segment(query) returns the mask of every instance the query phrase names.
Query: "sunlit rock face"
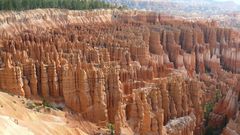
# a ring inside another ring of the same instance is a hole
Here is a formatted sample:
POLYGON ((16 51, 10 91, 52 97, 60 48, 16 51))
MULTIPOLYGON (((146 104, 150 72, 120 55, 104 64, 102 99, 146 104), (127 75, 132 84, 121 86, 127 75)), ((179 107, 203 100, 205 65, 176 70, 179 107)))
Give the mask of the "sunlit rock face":
POLYGON ((217 122, 214 115, 227 115, 229 119, 233 119, 237 112, 234 108, 238 105, 238 94, 237 85, 240 69, 240 56, 236 39, 239 34, 233 34, 233 30, 220 28, 207 22, 190 22, 147 12, 108 10, 86 11, 75 11, 48 9, 39 10, 20 12, 0 13, 0 48, 0 88, 12 93, 25 96, 29 98, 42 97, 57 102, 62 102, 73 111, 80 114, 83 118, 100 126, 105 126, 109 123, 114 123, 117 134, 127 134, 156 135, 185 135, 202 134, 204 122, 204 111, 203 106, 214 97, 215 91, 220 90, 224 97, 214 109, 211 123, 217 122))
POLYGON ((231 119, 228 123, 226 127, 224 129, 222 133, 222 135, 236 135, 240 134, 239 125, 240 124, 239 121, 240 117, 239 119, 239 111, 238 111, 236 116, 235 119, 231 119))

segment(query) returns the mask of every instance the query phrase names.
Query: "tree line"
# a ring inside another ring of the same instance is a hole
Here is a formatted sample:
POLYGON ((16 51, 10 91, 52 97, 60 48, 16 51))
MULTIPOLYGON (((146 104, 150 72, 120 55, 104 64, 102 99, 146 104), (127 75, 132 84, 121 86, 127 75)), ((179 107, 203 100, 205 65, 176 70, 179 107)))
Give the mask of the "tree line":
POLYGON ((107 3, 100 0, 0 0, 0 10, 24 10, 40 8, 58 8, 76 10, 92 9, 107 8, 113 8, 113 6, 112 5, 107 3))

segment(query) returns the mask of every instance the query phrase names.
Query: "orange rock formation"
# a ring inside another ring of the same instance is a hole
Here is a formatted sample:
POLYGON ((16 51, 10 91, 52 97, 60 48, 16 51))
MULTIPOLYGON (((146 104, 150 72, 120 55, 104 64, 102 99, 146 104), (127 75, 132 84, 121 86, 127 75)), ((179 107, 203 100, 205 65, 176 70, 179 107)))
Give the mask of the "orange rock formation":
POLYGON ((148 134, 157 135, 197 135, 203 133, 204 115, 203 105, 214 96, 214 92, 218 89, 226 96, 221 102, 219 106, 214 109, 213 114, 227 115, 230 120, 235 115, 239 91, 228 89, 237 85, 237 81, 229 81, 224 77, 238 76, 231 73, 240 73, 240 64, 239 44, 236 39, 236 34, 230 29, 219 28, 208 23, 198 22, 190 22, 162 16, 155 13, 132 11, 104 10, 90 11, 73 11, 49 9, 41 10, 40 9, 21 13, 13 12, 0 14, 0 47, 0 89, 29 98, 35 98, 42 97, 57 102, 62 102, 73 111, 82 115, 84 119, 101 126, 105 126, 109 123, 114 123, 117 135, 124 134, 139 134, 144 135, 148 134), (220 110, 221 106, 227 106, 227 110, 220 110))

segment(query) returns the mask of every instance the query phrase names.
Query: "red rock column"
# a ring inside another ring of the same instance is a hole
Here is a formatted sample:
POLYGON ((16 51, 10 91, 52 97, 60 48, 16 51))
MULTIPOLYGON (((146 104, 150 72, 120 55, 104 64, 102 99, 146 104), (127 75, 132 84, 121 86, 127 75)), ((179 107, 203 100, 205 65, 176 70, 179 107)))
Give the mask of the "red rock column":
POLYGON ((43 61, 41 64, 41 75, 40 73, 41 81, 41 93, 44 98, 50 97, 49 96, 49 90, 48 81, 48 77, 46 67, 47 66, 43 64, 43 61))

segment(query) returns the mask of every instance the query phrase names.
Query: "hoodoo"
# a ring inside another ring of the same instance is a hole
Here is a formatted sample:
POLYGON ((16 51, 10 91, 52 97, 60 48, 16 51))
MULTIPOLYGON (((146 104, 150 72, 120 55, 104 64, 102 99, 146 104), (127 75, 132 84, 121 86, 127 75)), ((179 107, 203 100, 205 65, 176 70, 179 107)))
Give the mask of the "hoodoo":
MULTIPOLYGON (((41 99, 64 105, 71 112, 75 114, 75 120, 79 122, 85 121, 101 128, 107 128, 110 124, 110 130, 114 130, 116 135, 129 135, 133 134, 146 135, 202 135, 209 127, 218 128, 225 127, 222 135, 235 135, 240 134, 239 128, 239 106, 240 56, 239 43, 240 33, 231 29, 219 27, 208 22, 190 21, 185 20, 150 12, 126 10, 107 10, 77 11, 54 9, 38 9, 20 12, 0 12, 0 89, 6 92, 23 96, 30 99, 41 99)), ((19 125, 27 128, 34 133, 39 133, 20 121, 19 125)), ((89 134, 95 134, 92 132, 85 132, 89 134)), ((47 130, 54 130, 52 127, 47 130)), ((80 123, 83 128, 84 123, 80 123)))

